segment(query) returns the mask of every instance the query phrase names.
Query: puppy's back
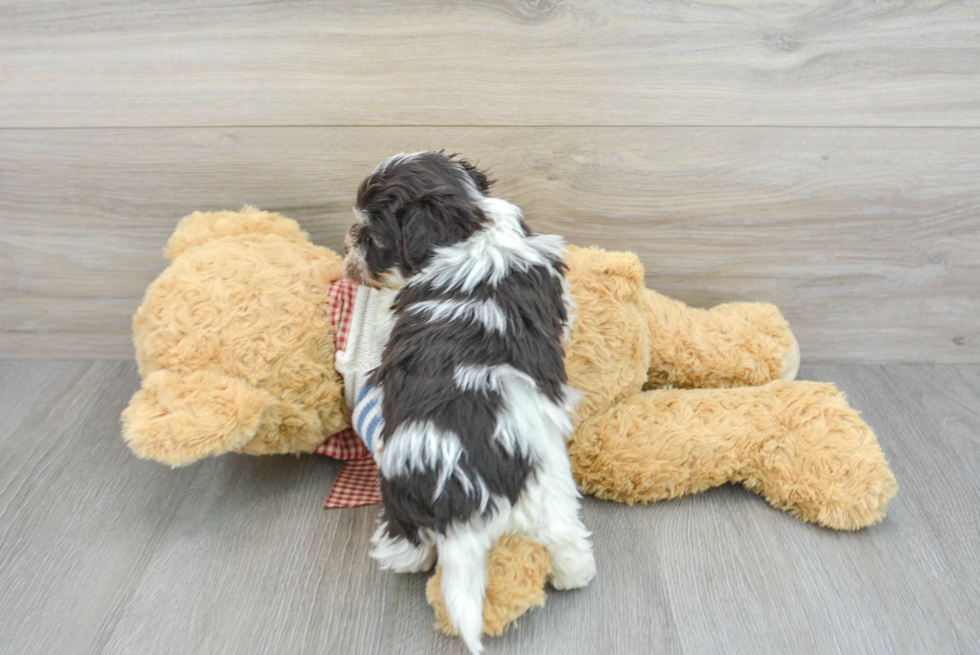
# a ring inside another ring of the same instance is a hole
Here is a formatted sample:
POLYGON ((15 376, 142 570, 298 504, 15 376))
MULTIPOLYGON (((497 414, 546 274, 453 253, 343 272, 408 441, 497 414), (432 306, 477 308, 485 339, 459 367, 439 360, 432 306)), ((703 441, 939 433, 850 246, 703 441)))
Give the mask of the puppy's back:
POLYGON ((561 340, 568 317, 562 263, 551 248, 537 262, 513 261, 505 273, 468 286, 441 284, 436 276, 421 276, 401 290, 395 302, 396 320, 381 363, 372 380, 383 388, 382 493, 390 533, 415 541, 420 528, 443 533, 450 524, 492 511, 498 503, 515 504, 541 456, 535 441, 557 431, 567 407, 566 381, 561 340))

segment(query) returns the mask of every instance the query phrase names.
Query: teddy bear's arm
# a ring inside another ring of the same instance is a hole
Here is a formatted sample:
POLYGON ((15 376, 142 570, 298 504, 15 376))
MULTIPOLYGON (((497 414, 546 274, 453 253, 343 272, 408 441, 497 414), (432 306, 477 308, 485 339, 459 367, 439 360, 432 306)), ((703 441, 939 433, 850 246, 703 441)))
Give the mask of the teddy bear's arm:
MULTIPOLYGON (((758 385, 777 379, 790 380, 795 378, 799 364, 799 349, 786 321, 775 306, 763 303, 728 303, 709 309, 696 309, 644 287, 644 270, 635 254, 569 246, 566 251, 567 276, 577 304, 567 365, 571 373, 580 373, 578 380, 587 396, 617 396, 622 390, 632 394, 634 372, 641 376, 637 388, 645 382, 647 387, 717 388, 758 385), (587 388, 591 381, 597 381, 595 391, 587 388), (610 394, 604 392, 611 386, 615 390, 610 394), (634 363, 642 370, 633 371, 634 363)), ((589 413, 607 399, 587 404, 589 413)))
POLYGON ((709 310, 693 308, 648 289, 642 289, 642 299, 650 334, 650 366, 648 372, 647 387, 718 388, 758 385, 779 379, 790 381, 796 378, 800 360, 798 345, 786 321, 774 305, 763 303, 730 303, 719 305, 709 310))
POLYGON ((190 464, 206 457, 240 449, 253 439, 268 408, 274 404, 274 399, 268 394, 251 386, 239 379, 208 371, 197 371, 187 374, 161 369, 146 376, 141 389, 136 392, 122 415, 123 438, 138 457, 156 460, 174 467, 190 464))

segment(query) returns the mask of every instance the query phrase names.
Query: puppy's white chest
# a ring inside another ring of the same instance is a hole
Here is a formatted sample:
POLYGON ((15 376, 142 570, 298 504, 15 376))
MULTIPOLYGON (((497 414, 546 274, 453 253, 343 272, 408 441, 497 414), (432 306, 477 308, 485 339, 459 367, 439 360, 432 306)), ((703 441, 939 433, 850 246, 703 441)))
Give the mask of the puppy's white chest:
POLYGON ((351 314, 345 347, 335 354, 335 370, 342 376, 345 386, 345 398, 347 405, 352 411, 352 424, 355 431, 376 458, 383 421, 380 389, 367 386, 367 380, 371 372, 380 365, 382 356, 394 323, 394 315, 391 306, 398 291, 390 289, 377 290, 363 285, 358 288, 351 314))

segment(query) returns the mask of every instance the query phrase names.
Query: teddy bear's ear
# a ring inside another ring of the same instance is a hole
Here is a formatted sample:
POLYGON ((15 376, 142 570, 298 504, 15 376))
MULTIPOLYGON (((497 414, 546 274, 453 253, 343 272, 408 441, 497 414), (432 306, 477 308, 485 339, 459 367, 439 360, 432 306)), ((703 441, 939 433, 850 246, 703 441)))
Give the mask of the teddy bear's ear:
POLYGON ((167 244, 164 254, 168 259, 172 260, 188 248, 222 237, 258 234, 279 235, 291 241, 304 243, 308 242, 308 236, 295 221, 275 213, 262 211, 247 205, 239 212, 230 211, 214 212, 195 212, 181 219, 167 244))
POLYGON ((137 456, 158 461, 173 467, 186 465, 212 455, 217 455, 243 447, 257 434, 264 410, 273 403, 273 398, 266 392, 253 387, 242 380, 207 371, 199 371, 183 374, 168 370, 158 370, 145 377, 141 390, 135 393, 122 416, 123 438, 137 456))

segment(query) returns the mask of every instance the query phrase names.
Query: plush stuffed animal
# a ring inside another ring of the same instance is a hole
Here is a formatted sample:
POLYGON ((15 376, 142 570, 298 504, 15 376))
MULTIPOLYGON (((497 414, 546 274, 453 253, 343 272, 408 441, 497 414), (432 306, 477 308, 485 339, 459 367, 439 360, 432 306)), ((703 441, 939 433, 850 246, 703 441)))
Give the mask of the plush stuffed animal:
MULTIPOLYGON (((677 497, 735 481, 800 519, 838 530, 855 530, 878 522, 897 486, 874 434, 832 384, 795 381, 800 352, 784 318, 772 304, 730 303, 707 310, 691 308, 643 287, 644 271, 635 255, 569 246, 566 252, 567 274, 576 307, 565 359, 570 384, 582 392, 568 449, 576 481, 584 493, 629 504, 677 497)), ((349 425, 350 414, 334 361, 335 341, 328 290, 340 275, 340 256, 312 244, 293 220, 247 207, 240 212, 195 213, 182 219, 166 248, 171 264, 150 286, 133 323, 137 360, 143 383, 123 414, 123 437, 137 455, 177 466, 229 451, 257 454, 311 452, 349 425)), ((496 634, 531 606, 542 604, 550 564, 541 547, 517 535, 497 542, 488 561, 489 582, 484 611, 485 633, 496 634)), ((448 629, 438 587, 438 566, 427 593, 443 629, 448 629)))

